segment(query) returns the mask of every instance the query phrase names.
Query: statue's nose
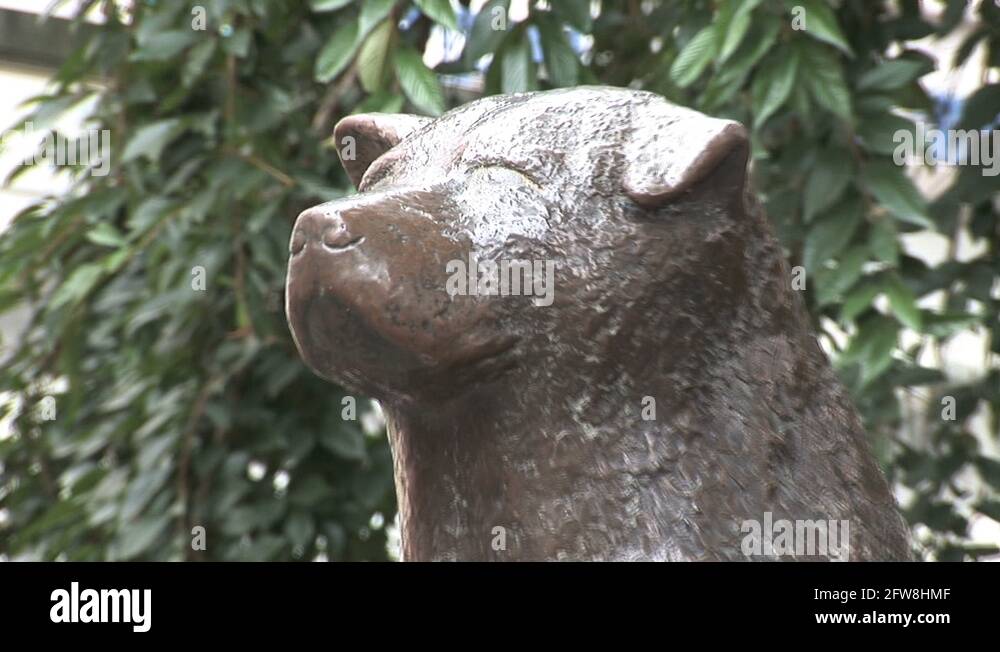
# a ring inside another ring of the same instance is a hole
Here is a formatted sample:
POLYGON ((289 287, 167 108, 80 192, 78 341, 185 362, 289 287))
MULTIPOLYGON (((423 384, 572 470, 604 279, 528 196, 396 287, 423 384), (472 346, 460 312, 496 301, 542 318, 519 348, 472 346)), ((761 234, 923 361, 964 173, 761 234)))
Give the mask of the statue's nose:
POLYGON ((325 247, 332 250, 342 250, 356 241, 348 229, 346 224, 337 211, 319 207, 314 207, 302 212, 296 220, 290 245, 290 250, 293 255, 303 250, 308 243, 320 243, 325 247))

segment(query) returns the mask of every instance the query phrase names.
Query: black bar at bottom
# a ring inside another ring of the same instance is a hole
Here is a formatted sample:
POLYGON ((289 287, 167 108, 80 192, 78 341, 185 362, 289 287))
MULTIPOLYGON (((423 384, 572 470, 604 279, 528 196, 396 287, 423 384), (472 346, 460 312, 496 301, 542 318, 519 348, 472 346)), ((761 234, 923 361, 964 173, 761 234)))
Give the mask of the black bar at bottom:
POLYGON ((679 564, 146 564, 134 563, 98 564, 0 563, 0 640, 15 641, 20 633, 42 641, 54 636, 76 641, 91 637, 186 638, 200 631, 219 631, 245 638, 267 633, 328 636, 346 628, 361 633, 373 623, 372 636, 472 626, 487 627, 501 640, 509 627, 540 626, 570 627, 577 633, 627 626, 653 631, 715 635, 774 627, 785 633, 888 635, 906 632, 920 636, 967 634, 989 625, 997 612, 1000 568, 998 564, 851 564, 829 563, 679 564), (126 610, 122 588, 128 590, 128 618, 126 610), (112 607, 119 600, 117 617, 112 607))

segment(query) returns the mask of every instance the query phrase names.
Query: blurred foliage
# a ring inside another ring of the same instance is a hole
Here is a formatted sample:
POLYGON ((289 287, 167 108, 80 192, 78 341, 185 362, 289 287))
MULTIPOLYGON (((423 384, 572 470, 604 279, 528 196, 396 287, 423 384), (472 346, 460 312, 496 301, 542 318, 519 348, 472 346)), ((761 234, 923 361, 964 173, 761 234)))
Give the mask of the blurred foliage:
MULTIPOLYGON (((930 203, 893 159, 893 133, 934 117, 934 103, 917 81, 923 73, 962 65, 980 44, 994 73, 1000 65, 1000 8, 983 1, 956 60, 936 62, 903 42, 960 29, 964 2, 949 1, 936 25, 921 19, 916 0, 895 2, 794 0, 600 2, 596 17, 590 0, 532 1, 526 20, 510 20, 507 0, 490 0, 477 16, 447 0, 215 0, 203 4, 208 29, 192 29, 203 5, 139 0, 129 16, 112 1, 83 4, 107 19, 55 75, 53 93, 39 98, 31 119, 38 131, 81 100, 97 98, 94 126, 112 132, 112 174, 99 178, 77 165, 70 194, 23 211, 0 241, 0 310, 30 303, 30 326, 2 366, 0 387, 13 393, 13 435, 0 441, 0 552, 17 558, 132 559, 383 559, 394 508, 390 458, 383 435, 371 436, 341 414, 342 391, 310 374, 300 362, 284 321, 282 296, 289 229, 300 209, 351 192, 328 138, 337 119, 352 112, 405 110, 434 115, 471 97, 456 80, 482 78, 485 94, 595 83, 641 88, 752 127, 755 184, 794 264, 807 270, 806 300, 821 335, 837 327, 848 339, 827 336, 891 478, 910 489, 905 509, 926 558, 960 559, 994 551, 968 544, 968 518, 974 510, 1000 520, 1000 461, 986 455, 967 427, 975 410, 991 407, 993 437, 1000 412, 1000 372, 961 382, 917 363, 921 351, 937 351, 961 330, 987 333, 987 361, 1000 353, 999 301, 993 288, 1000 273, 998 181, 973 166, 962 166, 946 191, 930 203), (925 228, 949 238, 976 237, 983 253, 959 261, 954 244, 946 261, 933 267, 908 254, 900 238, 925 228), (420 58, 433 32, 464 33, 460 54, 429 70, 420 58), (915 391, 931 397, 926 416, 905 417, 904 403, 915 391), (207 550, 191 550, 194 526, 205 527, 207 550), (941 419, 941 397, 955 398, 955 420, 941 419), (935 292, 943 299, 938 309, 921 308, 917 301, 935 292), (191 289, 196 265, 206 272, 206 291, 191 289), (45 396, 54 395, 58 418, 47 420, 45 396)), ((957 127, 978 129, 991 123, 1000 104, 1000 86, 990 82, 968 99, 957 127)))

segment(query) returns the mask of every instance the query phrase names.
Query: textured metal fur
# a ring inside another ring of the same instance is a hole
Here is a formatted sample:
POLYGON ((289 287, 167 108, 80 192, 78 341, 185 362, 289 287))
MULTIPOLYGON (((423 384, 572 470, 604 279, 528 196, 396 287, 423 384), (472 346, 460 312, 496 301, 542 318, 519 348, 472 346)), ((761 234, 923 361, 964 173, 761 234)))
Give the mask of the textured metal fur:
POLYGON ((651 93, 600 87, 484 98, 434 119, 374 115, 349 117, 336 127, 337 141, 353 136, 364 155, 344 162, 361 193, 304 211, 295 225, 287 284, 287 314, 302 357, 318 374, 379 399, 388 418, 401 516, 403 557, 409 560, 742 560, 745 519, 848 519, 851 560, 909 558, 908 535, 852 403, 810 331, 809 321, 769 223, 746 186, 747 143, 743 127, 678 107, 651 93), (468 259, 471 252, 480 259, 550 260, 555 262, 554 302, 536 307, 528 296, 448 296, 446 262, 468 259), (656 420, 641 419, 644 396, 656 400, 656 420), (497 527, 503 528, 505 549, 495 550, 497 527))

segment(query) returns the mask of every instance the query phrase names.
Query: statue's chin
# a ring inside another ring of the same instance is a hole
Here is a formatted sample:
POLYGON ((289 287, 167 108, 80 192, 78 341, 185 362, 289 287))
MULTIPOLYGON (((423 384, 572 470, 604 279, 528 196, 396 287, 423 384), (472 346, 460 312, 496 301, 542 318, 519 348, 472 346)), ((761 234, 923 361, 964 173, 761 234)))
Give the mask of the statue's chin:
POLYGON ((412 357, 379 335, 356 313, 345 308, 332 296, 324 296, 297 303, 288 316, 294 341, 303 359, 309 367, 319 375, 352 390, 376 397, 400 386, 417 365, 412 357))

